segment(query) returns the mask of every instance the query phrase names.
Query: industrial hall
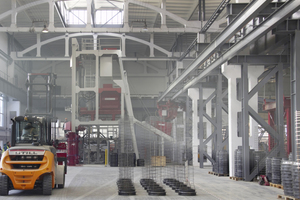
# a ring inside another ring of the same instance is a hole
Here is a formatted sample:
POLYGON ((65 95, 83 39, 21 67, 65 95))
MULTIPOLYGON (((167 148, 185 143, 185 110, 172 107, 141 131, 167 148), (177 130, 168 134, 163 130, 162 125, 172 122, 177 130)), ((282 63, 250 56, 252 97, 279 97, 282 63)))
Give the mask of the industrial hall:
POLYGON ((63 200, 134 200, 149 199, 174 200, 178 199, 205 200, 300 200, 300 0, 0 0, 0 199, 63 200))

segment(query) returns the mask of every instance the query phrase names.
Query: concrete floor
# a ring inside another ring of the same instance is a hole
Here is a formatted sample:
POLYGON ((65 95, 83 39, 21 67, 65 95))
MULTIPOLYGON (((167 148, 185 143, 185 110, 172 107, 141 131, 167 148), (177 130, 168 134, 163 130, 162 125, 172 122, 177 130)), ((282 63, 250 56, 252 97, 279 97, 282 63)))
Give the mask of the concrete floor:
POLYGON ((259 186, 258 183, 251 182, 237 181, 230 180, 229 177, 218 177, 207 173, 211 170, 211 166, 203 169, 194 168, 195 179, 194 179, 197 196, 192 197, 180 196, 167 186, 163 185, 167 193, 166 196, 157 197, 149 196, 139 183, 139 179, 141 178, 141 167, 135 167, 134 183, 137 194, 136 196, 118 196, 116 181, 118 177, 118 168, 112 167, 106 167, 102 165, 85 165, 87 166, 68 167, 68 173, 66 176, 66 184, 64 189, 54 189, 51 196, 43 196, 40 191, 25 191, 11 190, 8 197, 0 197, 0 199, 18 199, 16 200, 25 199, 32 200, 36 199, 40 200, 44 199, 57 200, 82 200, 90 199, 121 200, 144 200, 157 199, 176 200, 189 199, 194 200, 198 199, 205 200, 230 200, 255 199, 259 200, 276 199, 278 194, 283 194, 283 190, 272 187, 263 186, 259 186))

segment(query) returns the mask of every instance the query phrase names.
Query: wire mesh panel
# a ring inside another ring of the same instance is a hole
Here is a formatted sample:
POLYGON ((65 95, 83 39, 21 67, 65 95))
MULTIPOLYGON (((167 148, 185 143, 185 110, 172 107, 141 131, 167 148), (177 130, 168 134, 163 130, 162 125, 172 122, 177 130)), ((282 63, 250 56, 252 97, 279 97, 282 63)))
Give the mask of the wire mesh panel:
POLYGON ((144 167, 142 167, 142 178, 140 182, 149 195, 156 196, 163 196, 167 194, 161 185, 164 168, 166 165, 166 158, 164 155, 164 140, 149 130, 144 128, 140 126, 135 126, 136 133, 136 137, 138 146, 139 154, 140 159, 144 159, 144 167))
POLYGON ((118 188, 118 194, 121 195, 135 195, 136 193, 132 180, 134 179, 134 174, 135 158, 136 156, 134 152, 132 137, 131 132, 131 125, 129 120, 120 120, 120 137, 118 143, 118 154, 119 174, 119 178, 117 182, 118 188))

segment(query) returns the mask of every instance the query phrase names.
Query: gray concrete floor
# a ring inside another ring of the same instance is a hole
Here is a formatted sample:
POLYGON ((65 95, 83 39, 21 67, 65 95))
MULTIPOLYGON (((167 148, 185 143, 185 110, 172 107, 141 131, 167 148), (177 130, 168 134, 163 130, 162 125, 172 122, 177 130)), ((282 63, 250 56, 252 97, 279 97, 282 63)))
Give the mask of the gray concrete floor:
POLYGON ((8 197, 0 197, 0 199, 28 199, 32 200, 36 199, 41 200, 41 199, 60 200, 84 200, 88 199, 123 200, 148 200, 155 199, 170 200, 189 199, 194 200, 198 199, 205 200, 230 200, 255 199, 259 200, 276 199, 278 194, 283 194, 283 190, 272 187, 261 186, 257 183, 252 182, 236 181, 230 180, 229 177, 218 177, 207 173, 211 170, 211 166, 203 169, 194 168, 194 179, 197 196, 192 197, 180 196, 167 186, 163 185, 166 190, 167 194, 166 196, 156 197, 149 196, 139 183, 139 179, 141 178, 141 167, 135 167, 134 180, 134 184, 137 194, 136 196, 118 196, 116 181, 118 177, 119 168, 111 167, 106 167, 102 165, 84 165, 86 166, 68 167, 68 173, 66 176, 66 184, 64 189, 54 189, 51 196, 43 196, 40 191, 25 191, 11 190, 8 197))

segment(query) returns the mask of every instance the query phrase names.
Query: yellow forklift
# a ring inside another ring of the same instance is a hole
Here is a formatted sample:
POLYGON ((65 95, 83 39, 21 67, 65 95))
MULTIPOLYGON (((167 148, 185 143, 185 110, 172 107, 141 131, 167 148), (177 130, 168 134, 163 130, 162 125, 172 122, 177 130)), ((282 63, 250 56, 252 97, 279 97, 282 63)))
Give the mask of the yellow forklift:
POLYGON ((0 171, 2 175, 0 177, 0 195, 7 195, 10 189, 24 190, 41 189, 44 195, 51 195, 52 189, 56 187, 60 188, 64 188, 65 176, 65 169, 64 165, 58 165, 56 150, 51 139, 51 135, 47 130, 51 129, 51 121, 46 118, 30 116, 26 117, 20 116, 13 119, 11 142, 12 147, 3 153, 0 165, 0 171))

